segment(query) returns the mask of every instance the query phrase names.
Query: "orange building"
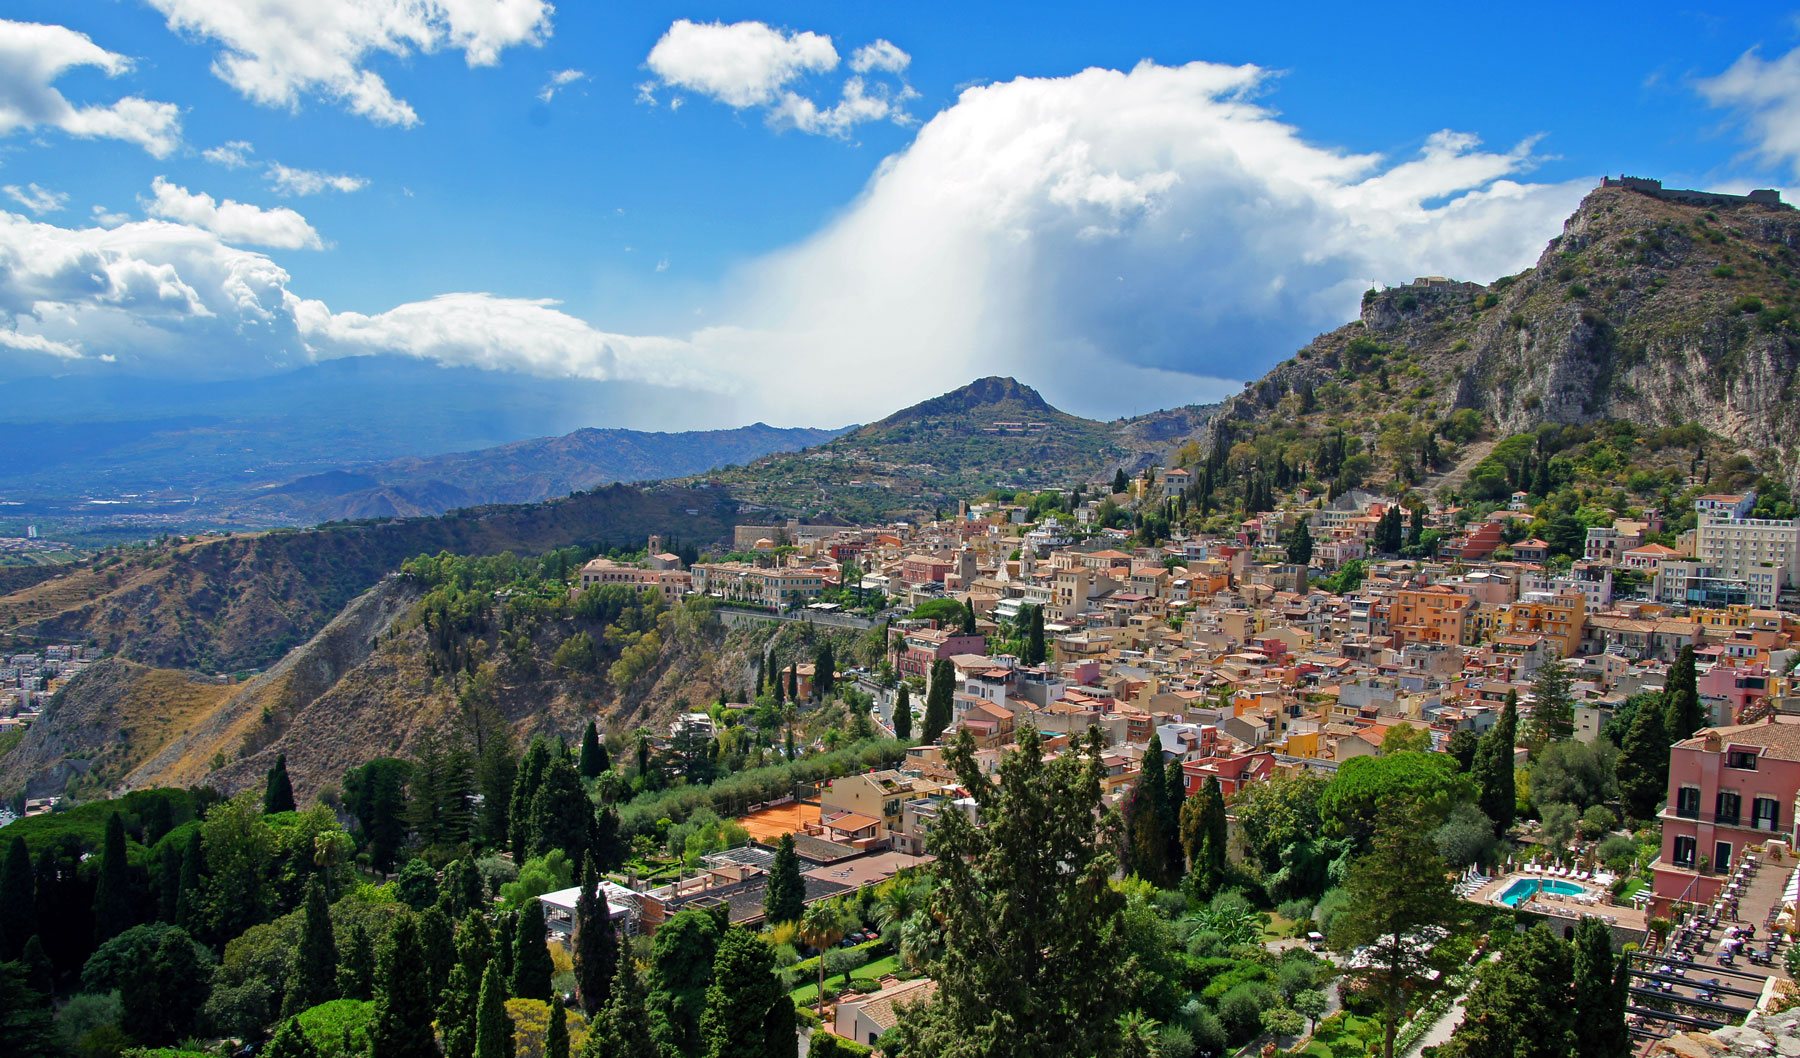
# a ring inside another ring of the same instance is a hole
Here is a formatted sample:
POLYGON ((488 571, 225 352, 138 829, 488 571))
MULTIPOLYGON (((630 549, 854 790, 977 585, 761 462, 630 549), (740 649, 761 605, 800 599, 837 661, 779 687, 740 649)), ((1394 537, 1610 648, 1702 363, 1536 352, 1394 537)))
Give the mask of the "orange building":
POLYGON ((1452 590, 1441 584, 1421 589, 1404 589, 1396 592, 1389 609, 1389 631, 1404 643, 1433 643, 1458 646, 1464 641, 1466 619, 1474 604, 1472 597, 1452 590))

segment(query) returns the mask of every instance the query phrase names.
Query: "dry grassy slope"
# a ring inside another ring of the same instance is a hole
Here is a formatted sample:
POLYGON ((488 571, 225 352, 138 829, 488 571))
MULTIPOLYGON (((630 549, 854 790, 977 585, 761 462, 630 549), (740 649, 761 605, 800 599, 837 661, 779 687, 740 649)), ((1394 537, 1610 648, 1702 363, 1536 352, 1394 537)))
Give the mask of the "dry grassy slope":
POLYGON ((127 661, 108 659, 92 667, 58 698, 15 748, 0 758, 0 790, 9 794, 24 787, 32 797, 61 791, 72 781, 77 788, 106 789, 146 757, 156 754, 204 722, 233 692, 224 682, 170 670, 152 669, 127 661))
POLYGON ((50 640, 91 642, 110 652, 154 666, 228 672, 271 664, 314 634, 353 599, 407 559, 421 553, 495 554, 507 550, 530 555, 577 543, 639 544, 651 532, 671 533, 699 543, 724 537, 734 516, 728 494, 670 488, 636 489, 615 486, 542 504, 477 508, 434 518, 327 525, 314 529, 217 538, 137 552, 103 569, 100 561, 83 563, 61 577, 0 598, 0 631, 16 631, 50 640))
POLYGON ((1772 311, 1800 300, 1800 212, 1747 207, 1704 210, 1618 189, 1592 191, 1531 270, 1491 285, 1403 286, 1369 297, 1359 320, 1321 336, 1225 406, 1215 421, 1295 422, 1316 430, 1333 418, 1372 442, 1380 415, 1396 411, 1441 417, 1459 408, 1480 408, 1506 433, 1527 431, 1542 422, 1581 423, 1623 418, 1649 427, 1699 423, 1749 452, 1770 454, 1800 480, 1800 402, 1793 387, 1800 349, 1794 326, 1755 313, 1756 303, 1772 311), (1359 339, 1391 347, 1392 378, 1383 392, 1368 374, 1347 370, 1359 339), (1351 395, 1349 401, 1298 417, 1294 394, 1307 382, 1322 394, 1333 384, 1351 395), (1422 372, 1407 378, 1409 364, 1422 372))

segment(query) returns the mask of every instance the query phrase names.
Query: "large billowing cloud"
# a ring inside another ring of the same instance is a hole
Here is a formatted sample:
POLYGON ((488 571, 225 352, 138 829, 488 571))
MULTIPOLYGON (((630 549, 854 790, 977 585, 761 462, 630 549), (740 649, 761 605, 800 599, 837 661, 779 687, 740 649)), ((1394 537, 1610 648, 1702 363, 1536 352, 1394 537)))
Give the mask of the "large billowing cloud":
POLYGON ((130 71, 131 60, 97 46, 88 36, 62 26, 0 20, 0 137, 16 131, 48 126, 78 137, 118 139, 137 144, 157 158, 168 156, 180 143, 180 120, 177 106, 129 95, 105 105, 75 106, 52 85, 67 71, 82 67, 95 67, 110 78, 130 71))
POLYGON ((153 180, 151 198, 145 202, 146 212, 153 216, 197 227, 217 235, 224 241, 286 249, 322 249, 324 244, 317 232, 300 213, 288 208, 267 209, 229 199, 217 202, 209 194, 192 192, 159 176, 153 180))
POLYGON ((836 221, 801 243, 752 263, 722 290, 708 315, 729 325, 658 337, 614 335, 540 301, 455 293, 369 315, 335 312, 288 289, 288 275, 265 256, 234 248, 198 227, 152 222, 70 231, 7 214, 0 228, 0 309, 17 315, 15 335, 0 356, 114 356, 158 365, 182 357, 196 374, 341 356, 386 353, 556 377, 627 380, 731 393, 744 418, 796 424, 872 417, 988 373, 1014 373, 1073 411, 1112 415, 1219 397, 1321 331, 1353 318, 1363 289, 1436 273, 1484 281, 1529 265, 1585 191, 1586 184, 1529 184, 1530 145, 1485 151, 1472 135, 1425 134, 1415 155, 1393 160, 1312 143, 1255 99, 1268 77, 1261 69, 1197 63, 1018 80, 969 89, 881 167, 836 221), (20 345, 31 340, 57 344, 34 355, 20 345))
POLYGON ((221 49, 212 71, 243 95, 261 105, 295 108, 306 95, 322 97, 380 124, 411 126, 421 121, 411 104, 395 96, 385 81, 367 65, 378 54, 406 57, 416 51, 429 54, 446 47, 461 50, 470 66, 494 65, 505 48, 541 44, 548 35, 553 10, 547 0, 149 0, 166 18, 170 28, 217 44, 221 49))
POLYGON ((1745 53, 1730 67, 1716 77, 1699 82, 1699 91, 1712 105, 1737 110, 1745 116, 1757 153, 1767 161, 1788 166, 1791 172, 1800 177, 1800 47, 1772 60, 1765 60, 1754 50, 1745 53))

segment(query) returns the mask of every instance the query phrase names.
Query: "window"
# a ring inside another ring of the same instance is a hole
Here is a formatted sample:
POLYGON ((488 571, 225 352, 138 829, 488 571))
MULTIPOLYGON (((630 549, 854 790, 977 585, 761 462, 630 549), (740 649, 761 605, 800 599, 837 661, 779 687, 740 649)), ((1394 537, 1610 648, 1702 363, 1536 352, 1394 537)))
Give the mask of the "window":
POLYGON ((1673 856, 1676 866, 1681 867, 1691 868, 1695 865, 1697 846, 1696 838, 1689 836, 1676 836, 1673 845, 1673 856))
POLYGON ((1712 870, 1722 873, 1730 871, 1733 846, 1728 842, 1720 841, 1715 843, 1715 855, 1712 870))
POLYGON ((1778 830, 1780 825, 1780 807, 1777 799, 1766 797, 1756 797, 1753 803, 1752 828, 1773 831, 1778 830))
POLYGON ((1742 770, 1757 770, 1757 757, 1754 752, 1742 750, 1732 750, 1727 754, 1726 767, 1742 770))
POLYGON ((1699 819, 1701 790, 1697 787, 1685 786, 1678 789, 1676 813, 1680 818, 1699 819))
POLYGON ((1741 796, 1737 791, 1723 790, 1718 793, 1716 805, 1716 822, 1721 824, 1734 825, 1739 822, 1741 811, 1741 796))

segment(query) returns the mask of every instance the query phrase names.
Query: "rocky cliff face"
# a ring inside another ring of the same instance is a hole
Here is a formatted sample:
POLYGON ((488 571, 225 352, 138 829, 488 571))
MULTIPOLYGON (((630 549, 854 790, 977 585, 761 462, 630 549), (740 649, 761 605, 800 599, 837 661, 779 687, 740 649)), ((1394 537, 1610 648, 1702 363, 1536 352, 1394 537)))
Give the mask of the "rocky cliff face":
POLYGON ((1800 338, 1793 311, 1800 298, 1800 211, 1756 205, 1705 207, 1679 204, 1621 188, 1599 188, 1588 196, 1531 270, 1485 285, 1430 279, 1365 295, 1360 319, 1320 337, 1226 405, 1220 421, 1263 419, 1301 388, 1360 387, 1368 422, 1395 410, 1430 419, 1473 407, 1486 414, 1498 434, 1528 431, 1543 423, 1579 424, 1617 418, 1650 427, 1696 423, 1741 449, 1780 464, 1800 486, 1800 395, 1795 386, 1800 338), (1369 364, 1384 364, 1378 383, 1369 364))

